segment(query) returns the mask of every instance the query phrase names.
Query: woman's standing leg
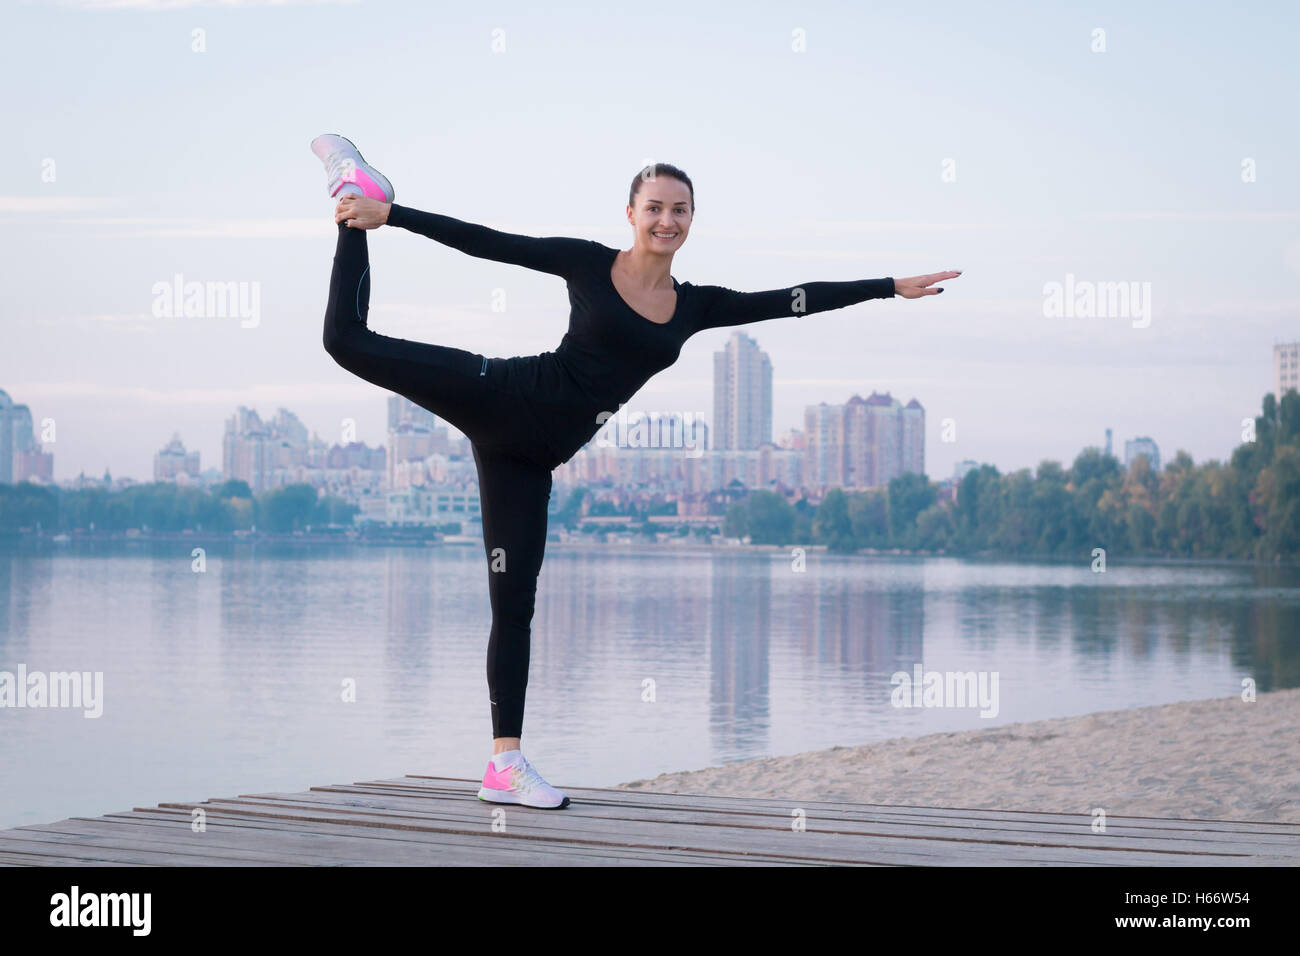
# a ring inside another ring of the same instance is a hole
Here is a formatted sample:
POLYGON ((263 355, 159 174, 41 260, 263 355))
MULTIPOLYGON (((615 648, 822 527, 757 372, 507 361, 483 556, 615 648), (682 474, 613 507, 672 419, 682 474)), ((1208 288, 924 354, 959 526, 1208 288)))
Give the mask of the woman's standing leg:
POLYGON ((478 476, 492 618, 487 657, 487 670, 495 753, 518 749, 521 735, 530 656, 531 624, 534 612, 537 583, 544 557, 552 476, 550 468, 528 459, 473 446, 478 476))

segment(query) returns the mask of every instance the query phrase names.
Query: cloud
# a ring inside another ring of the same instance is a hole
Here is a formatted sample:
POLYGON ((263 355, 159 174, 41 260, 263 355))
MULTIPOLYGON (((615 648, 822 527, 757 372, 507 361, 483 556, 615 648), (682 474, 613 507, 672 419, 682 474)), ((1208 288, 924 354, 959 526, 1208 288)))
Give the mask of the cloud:
POLYGON ((1236 210, 1224 212, 1148 211, 1127 211, 1103 213, 1081 217, 1086 221, 1114 222, 1119 221, 1165 221, 1188 222, 1287 222, 1300 221, 1300 212, 1295 211, 1275 210, 1255 211, 1236 210))
POLYGON ((56 325, 68 322, 75 322, 79 324, 86 324, 113 323, 118 324, 131 321, 144 322, 159 322, 158 318, 149 313, 143 313, 95 314, 40 319, 37 324, 46 325, 56 325))
POLYGON ((86 382, 39 383, 9 383, 6 388, 12 394, 21 394, 28 404, 32 400, 78 399, 101 402, 108 400, 130 401, 170 405, 187 404, 195 405, 250 406, 274 405, 287 407, 333 402, 373 399, 381 393, 370 383, 359 381, 322 384, 316 383, 289 384, 281 383, 222 388, 188 388, 170 389, 86 382))
POLYGON ((62 221, 81 227, 97 226, 128 227, 126 231, 98 233, 100 238, 138 238, 317 239, 333 237, 337 228, 328 215, 294 218, 216 220, 203 218, 74 216, 63 219, 50 219, 51 214, 75 214, 100 211, 126 205, 123 197, 31 196, 0 196, 0 215, 23 216, 28 215, 39 216, 42 223, 62 221))
POLYGON ((57 5, 89 10, 110 9, 145 10, 160 10, 177 9, 201 6, 216 7, 235 7, 280 6, 327 3, 355 3, 359 0, 57 0, 57 5))
MULTIPOLYGON (((999 222, 920 222, 913 220, 808 220, 801 223, 811 231, 822 233, 839 233, 865 231, 916 232, 939 232, 1013 228, 1020 229, 1026 228, 1025 223, 999 222)), ((753 233, 747 233, 747 237, 752 237, 753 233)))
POLYGON ((9 214, 71 212, 77 212, 102 209, 122 205, 124 200, 117 197, 94 197, 60 196, 39 197, 23 196, 0 196, 0 214, 9 214))
MULTIPOLYGON (((327 212, 311 217, 229 220, 169 217, 78 217, 61 220, 81 226, 107 226, 128 227, 128 231, 97 234, 101 238, 211 238, 234 239, 317 239, 336 236, 337 227, 327 212)), ((0 197, 0 214, 41 213, 43 223, 48 221, 47 213, 86 211, 125 204, 121 198, 99 199, 67 197, 45 199, 21 197, 0 197)), ((526 235, 587 237, 599 234, 613 235, 614 230, 579 225, 543 228, 527 225, 492 225, 493 229, 526 235)))
POLYGON ((231 239, 318 239, 332 237, 336 234, 336 226, 326 217, 299 218, 227 220, 133 218, 89 218, 76 220, 78 225, 126 226, 136 227, 126 232, 101 234, 109 237, 132 238, 208 238, 231 239))
MULTIPOLYGON (((881 259, 882 253, 876 250, 864 251, 860 249, 836 250, 825 250, 802 248, 768 249, 737 248, 732 252, 739 256, 778 256, 782 258, 824 261, 861 261, 868 258, 881 259)), ((1019 265, 1027 263, 1067 263, 1078 257, 1061 254, 1047 255, 1030 255, 1010 254, 999 256, 982 255, 976 256, 962 253, 963 262, 999 263, 1019 265)), ((910 249, 891 247, 887 252, 891 260, 916 259, 932 259, 936 255, 932 249, 910 249)))

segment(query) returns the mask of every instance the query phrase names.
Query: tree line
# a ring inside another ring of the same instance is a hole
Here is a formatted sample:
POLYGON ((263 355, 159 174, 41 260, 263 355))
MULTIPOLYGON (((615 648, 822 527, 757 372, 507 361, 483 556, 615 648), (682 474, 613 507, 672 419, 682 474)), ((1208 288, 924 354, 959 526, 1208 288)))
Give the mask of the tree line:
POLYGON ((1068 469, 1051 460, 1004 475, 987 463, 968 472, 958 484, 954 501, 938 501, 938 488, 921 475, 907 474, 891 480, 886 488, 850 493, 832 488, 815 508, 766 491, 754 492, 728 509, 724 533, 768 544, 819 543, 834 551, 851 552, 865 548, 919 550, 957 554, 991 553, 1024 556, 1081 556, 1103 547, 1109 555, 1295 560, 1300 549, 1300 396, 1292 389, 1278 402, 1270 392, 1226 464, 1213 460, 1198 465, 1182 450, 1158 473, 1143 454, 1128 469, 1098 448, 1084 449, 1068 469))
POLYGON ((133 529, 166 532, 186 530, 221 532, 257 529, 279 533, 351 524, 359 508, 334 495, 321 495, 309 484, 291 484, 255 495, 243 480, 229 480, 209 490, 164 481, 137 485, 113 493, 101 488, 67 489, 26 483, 0 485, 0 531, 11 532, 30 528, 49 533, 69 532, 77 530, 122 531, 133 529))

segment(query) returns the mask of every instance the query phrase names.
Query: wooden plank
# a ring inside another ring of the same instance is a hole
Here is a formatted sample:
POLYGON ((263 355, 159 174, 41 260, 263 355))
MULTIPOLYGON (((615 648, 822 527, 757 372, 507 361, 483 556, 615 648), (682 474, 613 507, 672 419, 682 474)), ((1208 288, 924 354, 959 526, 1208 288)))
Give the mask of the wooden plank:
MULTIPOLYGON (((422 865, 452 863, 484 865, 529 863, 555 865, 607 865, 618 860, 621 855, 573 851, 563 847, 545 857, 539 855, 536 845, 517 848, 502 847, 499 840, 479 840, 458 845, 441 843, 424 845, 422 857, 412 862, 422 865)), ((160 853, 195 855, 210 858, 213 865, 225 865, 227 860, 234 858, 245 859, 255 855, 259 858, 265 854, 252 854, 242 851, 235 853, 209 844, 189 845, 156 841, 128 832, 129 827, 108 834, 98 833, 87 835, 78 832, 69 842, 96 847, 123 845, 160 853)), ((385 845, 371 840, 368 850, 353 859, 344 859, 336 854, 314 865, 349 865, 364 862, 398 865, 384 856, 399 844, 385 845)), ((306 865, 310 862, 297 855, 280 854, 278 865, 306 865)), ((677 861, 628 859, 638 865, 671 865, 677 861)), ((310 837, 300 826, 295 835, 310 837)), ((686 861, 687 865, 696 865, 696 861, 686 861)), ((196 838, 207 834, 191 834, 196 838)))
MULTIPOLYGON (((620 803, 628 797, 646 805, 702 809, 712 806, 726 806, 751 810, 774 809, 788 814, 792 808, 816 809, 832 813, 897 814, 948 820, 956 818, 1030 822, 1077 822, 1080 818, 1091 819, 1087 814, 1072 814, 1054 811, 997 810, 984 808, 936 807, 900 805, 888 805, 705 794, 679 794, 650 791, 603 788, 560 787, 576 801, 579 795, 593 802, 612 800, 620 803)), ((1249 821, 1233 821, 1117 815, 1107 814, 1108 828, 1119 821, 1128 825, 1128 821, 1138 821, 1153 828, 1203 832, 1208 829, 1230 832, 1269 833, 1289 838, 1300 837, 1300 823, 1249 821)), ((411 786, 414 780, 421 785, 453 792, 463 792, 467 786, 476 791, 482 781, 474 779, 409 775, 402 778, 362 782, 358 785, 386 784, 411 786)))
POLYGON ((231 860, 216 860, 191 854, 178 854, 138 848, 117 846, 107 842, 94 842, 92 838, 66 837, 59 840, 56 835, 32 832, 21 838, 9 837, 0 846, 8 852, 20 852, 51 857, 75 857, 79 862, 110 861, 144 865, 182 866, 186 865, 253 866, 282 864, 262 864, 255 861, 231 860))
MULTIPOLYGON (((19 846, 26 845, 35 853, 48 846, 61 855, 66 855, 70 848, 87 860, 108 859, 173 866, 201 865, 220 866, 297 866, 305 864, 292 860, 266 862, 215 854, 207 855, 177 852, 173 849, 162 850, 150 847, 120 847, 113 842, 114 838, 98 838, 91 836, 69 835, 71 839, 57 840, 53 834, 39 835, 34 833, 29 840, 14 842, 19 846)), ((536 853, 512 853, 506 858, 495 848, 486 846, 470 850, 455 847, 438 862, 472 865, 511 865, 523 863, 554 865, 598 865, 608 858, 589 856, 546 856, 536 853)), ((636 865, 672 865, 656 861, 636 865)))
MULTIPOLYGON (((537 853, 537 844, 505 834, 489 834, 489 838, 446 835, 436 841, 411 837, 402 831, 336 828, 334 832, 324 832, 324 825, 282 827, 278 832, 268 832, 268 828, 224 824, 223 818, 209 817, 206 833, 195 833, 190 829, 189 814, 177 813, 164 817, 136 813, 95 819, 73 818, 83 832, 114 833, 129 845, 142 845, 146 842, 169 842, 193 848, 211 845, 230 847, 253 847, 308 865, 319 859, 325 865, 353 864, 372 860, 387 865, 429 865, 444 862, 439 856, 449 847, 471 848, 485 858, 507 853, 517 856, 537 853)), ((693 865, 729 862, 720 858, 694 854, 582 850, 561 846, 546 849, 548 854, 580 856, 586 861, 596 858, 629 863, 693 865)), ((512 858, 504 858, 502 862, 517 862, 512 858)))
POLYGON ((6 853, 0 853, 0 861, 4 861, 4 865, 29 867, 34 866, 74 866, 117 867, 136 866, 137 864, 108 861, 89 861, 76 857, 56 857, 45 853, 35 854, 29 854, 18 852, 6 853))
MULTIPOLYGON (((1194 845, 1165 838, 1141 840, 1097 834, 1078 828, 1065 836, 1033 833, 1022 837, 1010 831, 971 830, 961 831, 951 828, 904 826, 853 821, 837 823, 834 828, 818 827, 815 819, 804 836, 813 833, 843 836, 889 837, 920 840, 995 844, 999 847, 1023 846, 1130 852, 1139 850, 1169 854, 1245 857, 1250 852, 1232 843, 1204 841, 1194 845)), ((668 826, 710 826, 762 832, 768 834, 790 832, 789 816, 747 814, 740 816, 712 811, 679 811, 645 810, 629 813, 617 807, 585 807, 581 814, 560 810, 565 819, 554 824, 568 834, 601 835, 615 828, 622 833, 631 822, 657 823, 668 826)), ((416 812, 426 819, 473 821, 479 818, 475 810, 456 811, 455 807, 466 801, 445 800, 435 808, 429 797, 379 792, 354 793, 351 787, 314 788, 305 794, 246 795, 246 798, 297 799, 345 808, 394 809, 416 812)))
MULTIPOLYGON (((768 830, 769 841, 759 841, 759 830, 712 826, 684 826, 621 821, 606 835, 585 834, 578 838, 547 810, 511 817, 511 833, 539 840, 579 845, 685 847, 700 850, 740 853, 758 851, 793 859, 835 863, 862 862, 904 864, 940 864, 956 862, 990 865, 1204 865, 1208 862, 1220 864, 1245 858, 1221 854, 1177 853, 1011 845, 969 841, 938 841, 876 836, 866 839, 847 834, 792 833, 788 828, 768 830)), ((410 811, 340 807, 321 800, 302 799, 298 794, 282 794, 267 799, 223 798, 203 804, 208 812, 262 814, 307 821, 325 819, 346 820, 353 825, 477 833, 487 831, 487 815, 451 822, 410 811)), ((188 808, 191 804, 164 804, 188 808)))
MULTIPOLYGON (((926 838, 1021 843, 1029 845, 1065 845, 1092 848, 1112 848, 1243 854, 1258 852, 1293 855, 1300 864, 1300 838, 1256 837, 1246 834, 1203 834, 1193 831, 1173 836, 1165 831, 1108 826, 1106 833, 1092 833, 1089 818, 1084 815, 1067 827, 1045 823, 1010 824, 981 821, 975 825, 935 822, 929 817, 918 823, 914 818, 894 818, 858 819, 840 816, 827 819, 811 814, 806 821, 809 831, 922 837, 926 838)), ((579 813, 586 819, 617 820, 634 819, 670 822, 787 829, 792 821, 788 810, 738 811, 727 809, 669 809, 610 802, 574 804, 565 813, 579 813)), ((313 788, 308 793, 343 793, 381 797, 387 793, 396 801, 405 798, 410 802, 373 802, 364 805, 416 808, 439 800, 438 807, 459 806, 454 794, 427 794, 396 788, 333 785, 313 788)))
MULTIPOLYGON (((190 828, 188 814, 176 814, 160 821, 147 821, 136 814, 96 818, 76 818, 58 823, 30 827, 44 832, 111 835, 122 845, 167 851, 171 846, 186 852, 217 856, 230 848, 220 842, 233 836, 214 837, 222 822, 210 815, 207 832, 195 834, 190 828)), ((443 862, 430 856, 435 852, 445 855, 447 839, 436 842, 413 840, 402 831, 387 832, 370 828, 352 829, 350 840, 340 839, 338 832, 348 833, 342 826, 333 835, 304 829, 300 823, 285 830, 290 838, 305 842, 290 857, 286 851, 276 855, 280 858, 301 860, 312 854, 310 842, 325 850, 322 865, 340 865, 375 859, 377 851, 389 857, 407 845, 410 866, 443 862), (340 847, 349 841, 358 852, 353 859, 344 858, 340 847), (393 840, 392 848, 376 847, 377 840, 393 840)), ((452 839, 451 849, 474 849, 473 863, 519 862, 519 857, 538 853, 538 845, 503 834, 491 834, 486 838, 452 839)), ((695 864, 729 862, 719 858, 705 859, 698 855, 626 852, 553 847, 546 850, 553 855, 582 857, 583 866, 598 858, 624 859, 629 863, 695 864)), ((232 847, 262 853, 268 841, 265 835, 248 828, 232 834, 241 841, 232 847)))
MULTIPOLYGON (((389 830, 381 828, 355 828, 343 823, 317 822, 311 825, 311 832, 321 837, 363 840, 378 839, 402 840, 419 844, 461 840, 477 846, 479 838, 452 834, 433 833, 428 834, 417 831, 389 830)), ((746 865, 751 863, 767 865, 799 865, 774 857, 769 858, 757 853, 747 853, 743 858, 737 859, 726 855, 699 853, 677 849, 666 851, 637 848, 618 848, 616 853, 636 858, 640 855, 675 860, 686 857, 713 864, 746 865)), ((218 818, 209 818, 209 830, 215 825, 230 828, 299 832, 296 821, 284 821, 268 818, 223 816, 218 818)), ((131 814, 134 819, 153 818, 161 820, 184 821, 188 827, 189 814, 184 811, 165 808, 156 808, 152 810, 139 809, 131 814)), ((491 838, 494 843, 512 839, 508 834, 492 833, 491 838)))
POLYGON ((222 866, 226 860, 243 860, 276 865, 289 862, 299 866, 308 855, 319 865, 344 865, 349 861, 346 855, 336 851, 304 855, 300 848, 291 853, 287 844, 271 851, 251 835, 236 842, 219 839, 209 839, 209 834, 185 831, 191 839, 182 839, 177 831, 168 832, 115 822, 75 818, 53 824, 35 825, 22 828, 28 835, 34 831, 63 834, 87 838, 74 842, 97 846, 129 847, 156 852, 199 856, 222 866))
MULTIPOLYGON (((328 822, 341 823, 354 827, 389 829, 434 834, 459 833, 490 841, 502 838, 490 830, 490 821, 486 818, 459 823, 442 823, 412 816, 394 814, 354 812, 335 807, 288 802, 262 802, 235 800, 222 800, 204 804, 209 821, 220 814, 277 819, 317 825, 328 822)), ((560 844, 593 851, 613 849, 620 857, 630 848, 670 851, 679 859, 683 850, 696 854, 709 853, 720 863, 730 863, 734 857, 748 858, 767 855, 779 861, 805 862, 800 856, 788 854, 774 854, 760 847, 738 846, 722 847, 685 844, 669 835, 667 839, 641 843, 570 838, 560 830, 557 835, 539 836, 533 833, 521 834, 543 850, 560 844)), ((511 834, 518 837, 526 827, 520 817, 512 817, 509 824, 511 834)))

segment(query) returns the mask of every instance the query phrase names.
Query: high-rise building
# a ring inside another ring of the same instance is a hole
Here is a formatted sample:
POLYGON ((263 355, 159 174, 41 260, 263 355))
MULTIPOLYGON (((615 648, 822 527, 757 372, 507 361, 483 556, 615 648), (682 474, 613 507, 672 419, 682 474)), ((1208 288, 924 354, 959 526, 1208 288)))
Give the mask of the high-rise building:
POLYGON ((178 434, 175 433, 167 445, 155 454, 154 467, 154 481, 166 481, 197 482, 200 474, 200 453, 196 451, 187 452, 178 434))
POLYGON ((6 392, 0 389, 0 483, 16 483, 24 481, 51 483, 53 456, 43 450, 35 440, 32 417, 28 406, 21 404, 15 405, 6 392))
POLYGON ((227 420, 223 437, 223 480, 237 479, 245 481, 255 494, 266 489, 266 475, 269 469, 270 450, 273 440, 270 427, 262 421, 254 409, 239 405, 235 415, 227 420))
POLYGON ((819 405, 806 408, 805 419, 807 442, 805 477, 810 485, 855 488, 879 487, 904 473, 924 474, 924 407, 914 398, 905 406, 888 393, 873 393, 866 400, 855 394, 845 405, 819 405))
POLYGON ((916 398, 912 398, 900 411, 901 421, 901 473, 925 474, 924 458, 925 416, 924 409, 916 398))
POLYGON ((273 432, 284 441, 293 446, 305 446, 308 440, 308 431, 306 427, 296 415, 284 408, 279 408, 271 424, 273 432))
POLYGON ((804 470, 805 481, 812 487, 841 486, 845 483, 847 466, 844 449, 846 405, 830 405, 824 402, 805 409, 806 463, 804 470))
POLYGON ((1125 442, 1125 469, 1129 468, 1138 455, 1145 454, 1148 458, 1150 466, 1152 471, 1160 471, 1160 458, 1158 448, 1155 442, 1150 437, 1139 437, 1125 442))
POLYGON ((734 332, 723 349, 714 353, 714 396, 713 449, 753 449, 772 441, 772 366, 768 355, 759 348, 755 340, 743 332, 734 332))
POLYGON ((1300 390, 1300 341, 1274 344, 1274 395, 1279 402, 1286 391, 1294 389, 1300 390))
POLYGON ((865 403, 869 422, 866 437, 868 470, 855 485, 861 487, 874 487, 882 485, 902 473, 902 433, 901 403, 888 393, 881 395, 873 391, 865 403))

